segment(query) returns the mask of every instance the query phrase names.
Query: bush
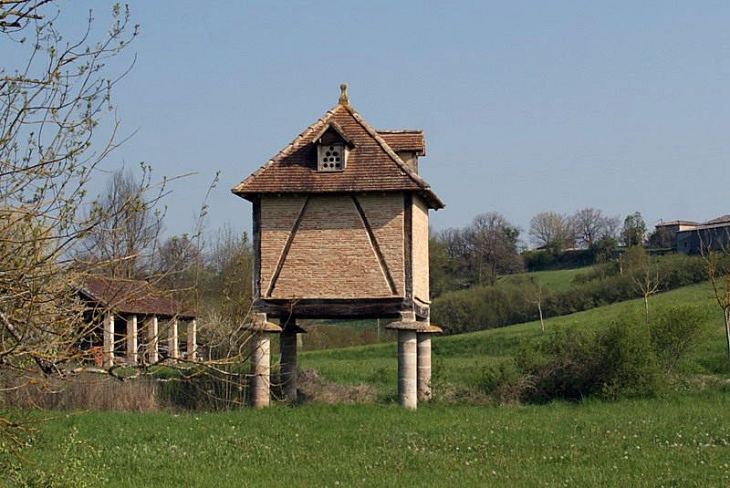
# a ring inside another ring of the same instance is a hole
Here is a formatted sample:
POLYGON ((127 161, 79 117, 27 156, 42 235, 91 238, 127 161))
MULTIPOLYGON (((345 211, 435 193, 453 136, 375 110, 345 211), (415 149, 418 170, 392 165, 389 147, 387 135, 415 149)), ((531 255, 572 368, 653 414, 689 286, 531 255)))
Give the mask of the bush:
POLYGON ((660 366, 666 373, 672 373, 686 357, 688 353, 700 344, 709 331, 704 325, 708 315, 707 311, 698 307, 686 306, 677 306, 657 311, 652 317, 650 329, 650 335, 652 346, 660 366))
POLYGON ((591 396, 609 400, 623 398, 652 396, 661 391, 666 383, 655 351, 652 336, 640 317, 623 316, 601 331, 593 333, 571 330, 554 331, 534 348, 523 348, 516 356, 514 364, 505 364, 487 369, 483 372, 480 386, 496 401, 502 403, 518 400, 529 403, 543 403, 558 399, 577 401, 591 396))

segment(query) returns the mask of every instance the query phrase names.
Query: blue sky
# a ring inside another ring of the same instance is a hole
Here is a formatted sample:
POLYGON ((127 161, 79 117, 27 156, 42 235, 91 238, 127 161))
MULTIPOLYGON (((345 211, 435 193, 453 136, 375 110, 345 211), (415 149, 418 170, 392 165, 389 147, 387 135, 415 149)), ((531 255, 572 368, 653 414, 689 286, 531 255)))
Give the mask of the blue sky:
MULTIPOLYGON (((541 211, 569 213, 588 206, 622 218, 638 209, 650 227, 661 219, 707 220, 730 212, 726 202, 730 157, 730 2, 619 2, 460 2, 370 1, 365 2, 183 1, 130 1, 133 21, 141 25, 141 34, 124 58, 136 53, 136 65, 114 94, 122 133, 135 135, 104 163, 107 170, 150 162, 157 177, 197 173, 174 183, 168 200, 167 233, 189 232, 214 174, 220 170, 220 183, 210 196, 209 231, 228 223, 235 229, 251 230, 251 204, 232 195, 229 189, 260 166, 337 102, 340 82, 348 82, 351 103, 370 124, 379 129, 419 128, 426 132, 427 156, 420 161, 421 173, 448 206, 430 217, 434 229, 467 225, 477 213, 498 211, 527 234, 530 218, 541 211)), ((64 16, 93 6, 102 25, 107 2, 74 1, 64 16)), ((78 16, 61 19, 80 27, 78 16)))

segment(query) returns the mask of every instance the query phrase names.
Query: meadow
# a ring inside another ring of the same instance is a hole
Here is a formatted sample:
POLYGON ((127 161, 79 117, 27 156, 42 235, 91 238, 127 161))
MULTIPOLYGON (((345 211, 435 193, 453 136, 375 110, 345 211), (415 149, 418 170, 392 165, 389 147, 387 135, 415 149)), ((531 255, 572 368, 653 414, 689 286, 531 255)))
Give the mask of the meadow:
MULTIPOLYGON (((680 303, 707 309, 708 337, 680 367, 685 378, 664 394, 652 398, 602 402, 588 399, 577 403, 555 402, 545 405, 496 406, 479 390, 484 369, 510 357, 519 349, 541 339, 539 322, 434 339, 434 400, 415 411, 400 409, 396 401, 396 346, 392 343, 333 350, 304 352, 300 357, 300 369, 316 372, 323 384, 354 388, 365 385, 376 394, 368 403, 321 403, 313 402, 293 406, 277 405, 262 410, 242 409, 225 412, 27 412, 24 423, 30 429, 21 461, 11 455, 0 456, 1 486, 338 486, 618 486, 730 486, 730 425, 727 421, 730 404, 730 363, 724 356, 721 315, 705 283, 657 295, 650 299, 651 310, 680 303)), ((621 314, 642 314, 644 302, 637 300, 546 320, 547 333, 558 329, 583 330, 605 326, 621 314)))

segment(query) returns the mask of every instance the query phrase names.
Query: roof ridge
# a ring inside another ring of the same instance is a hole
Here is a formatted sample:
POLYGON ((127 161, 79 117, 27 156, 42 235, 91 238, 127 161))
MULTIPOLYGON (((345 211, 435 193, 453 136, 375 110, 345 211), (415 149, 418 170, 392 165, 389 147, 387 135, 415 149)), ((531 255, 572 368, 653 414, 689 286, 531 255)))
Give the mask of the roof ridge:
POLYGON ((313 123, 308 126, 304 131, 294 138, 291 142, 272 157, 231 190, 235 193, 240 188, 244 186, 250 180, 255 178, 282 158, 290 154, 298 142, 302 140, 305 136, 314 131, 314 128, 321 123, 324 124, 335 115, 335 111, 340 107, 344 105, 338 105, 330 109, 321 117, 313 123))
POLYGON ((378 131, 368 124, 352 106, 349 105, 343 106, 364 129, 370 134, 388 155, 411 179, 425 190, 431 190, 430 186, 423 178, 411 171, 407 164, 398 156, 382 138, 378 133, 378 131))

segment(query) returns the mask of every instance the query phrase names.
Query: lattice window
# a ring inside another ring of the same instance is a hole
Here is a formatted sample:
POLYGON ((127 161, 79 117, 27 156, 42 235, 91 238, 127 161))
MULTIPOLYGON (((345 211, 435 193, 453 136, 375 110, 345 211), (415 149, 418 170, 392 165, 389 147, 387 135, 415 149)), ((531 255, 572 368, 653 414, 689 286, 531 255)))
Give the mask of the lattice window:
POLYGON ((345 167, 345 149, 344 144, 324 144, 318 146, 318 171, 329 172, 342 171, 345 167))

